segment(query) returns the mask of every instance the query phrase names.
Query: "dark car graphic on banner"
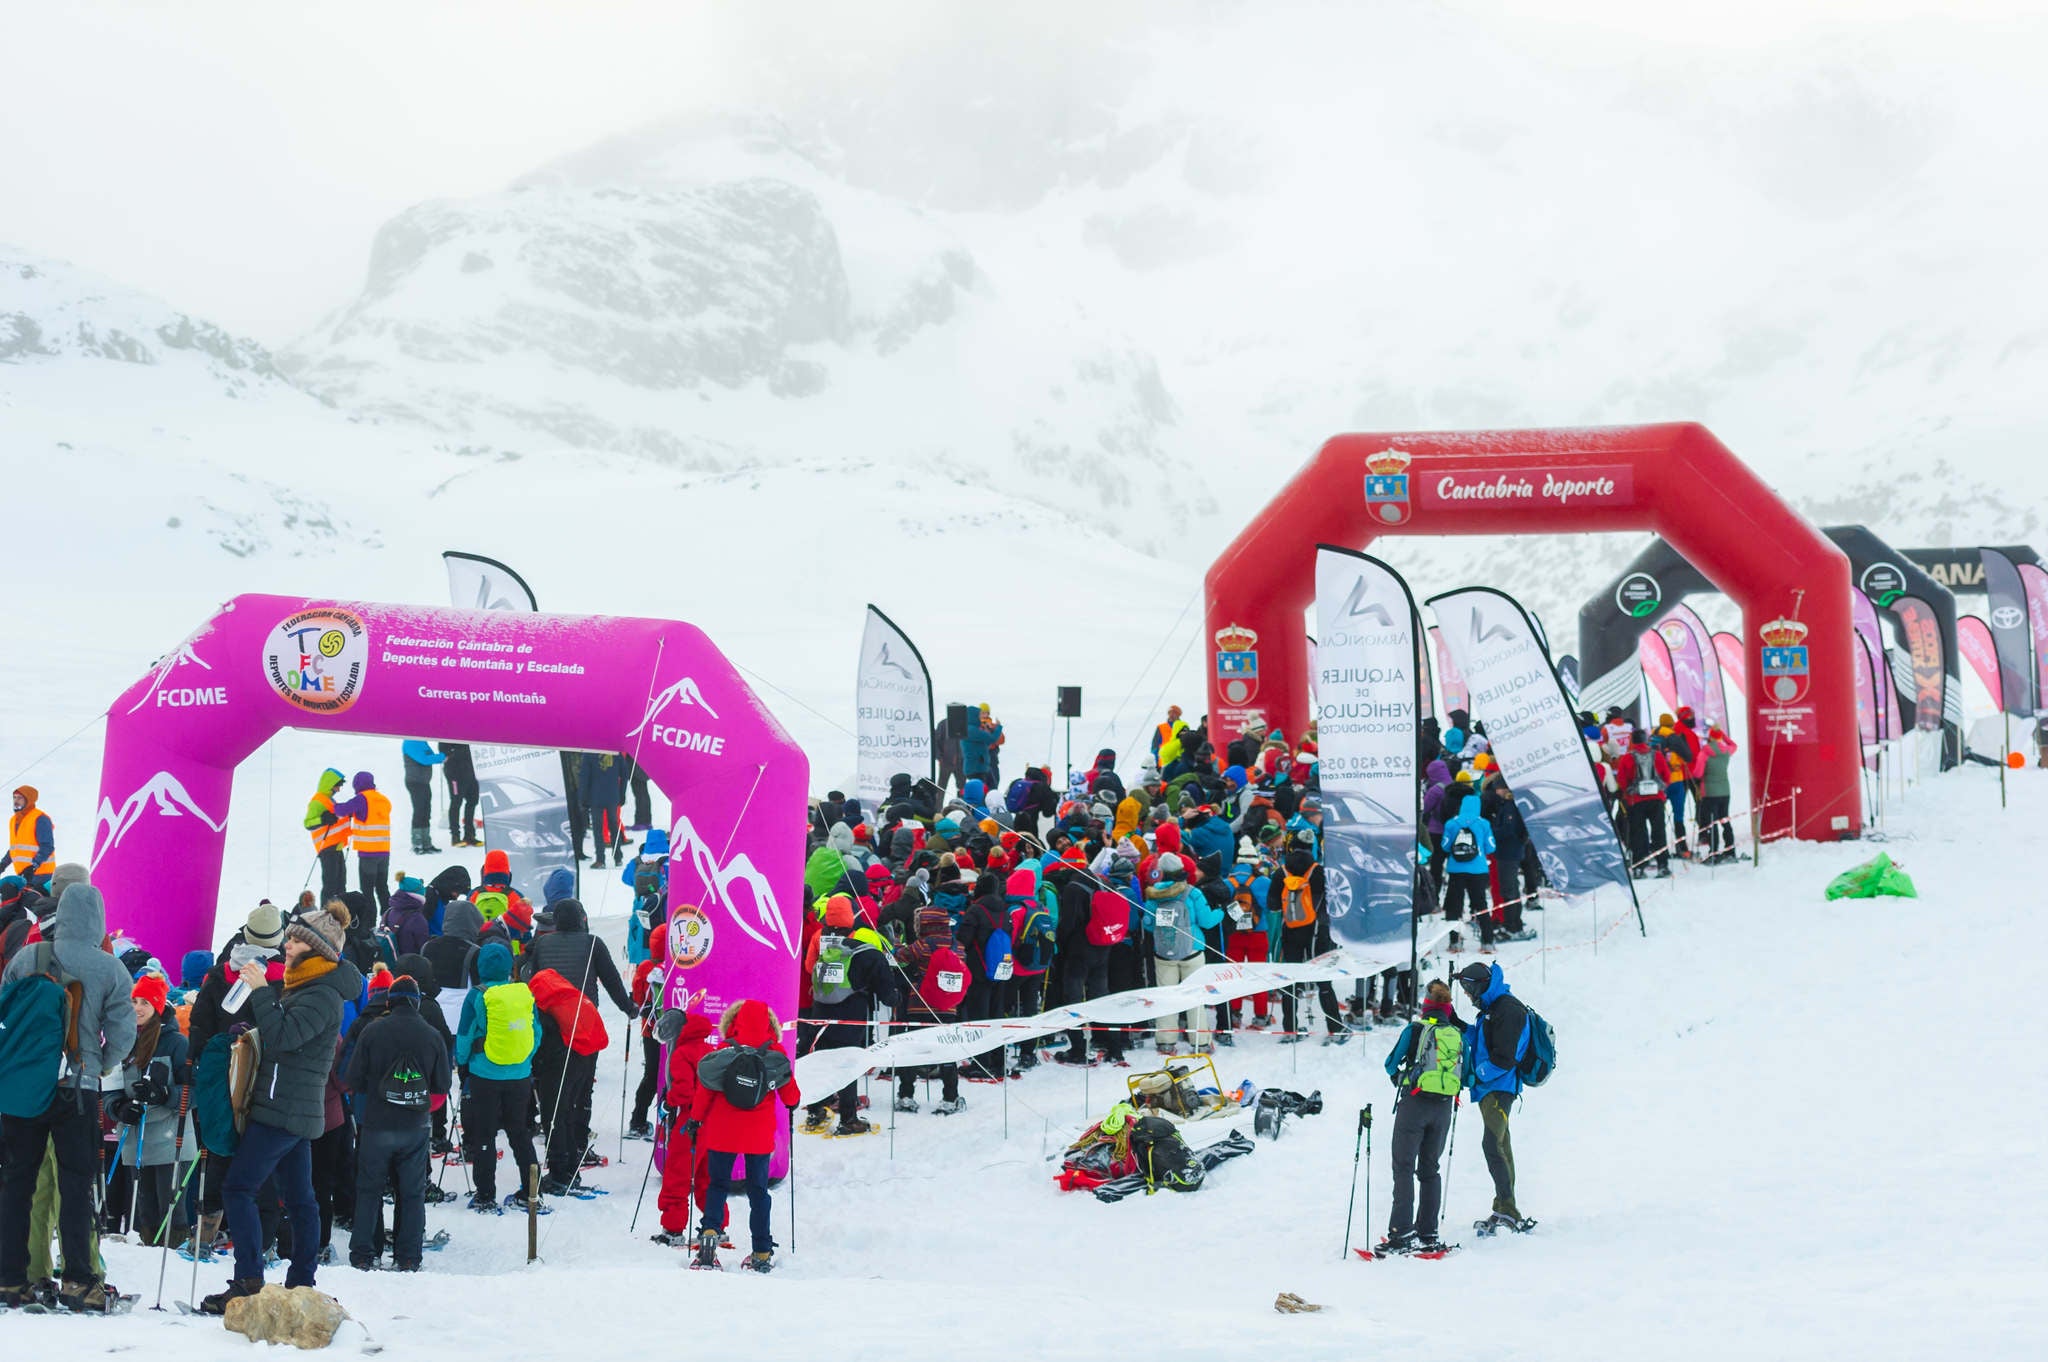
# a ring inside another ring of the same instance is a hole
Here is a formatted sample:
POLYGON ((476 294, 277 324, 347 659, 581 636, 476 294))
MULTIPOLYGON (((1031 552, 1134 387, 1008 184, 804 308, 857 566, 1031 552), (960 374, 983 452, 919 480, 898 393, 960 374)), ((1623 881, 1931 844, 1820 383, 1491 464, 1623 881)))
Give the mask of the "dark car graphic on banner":
POLYGON ((1543 823, 1550 833, 1547 845, 1538 845, 1538 857, 1546 883, 1561 893, 1570 894, 1612 880, 1608 859, 1617 834, 1599 793, 1592 793, 1555 781, 1538 779, 1513 788, 1514 800, 1526 824, 1543 823))
POLYGON ((1331 918, 1333 935, 1350 941, 1390 940, 1409 935, 1413 906, 1413 875, 1416 841, 1412 817, 1396 815, 1373 799, 1355 791, 1325 788, 1321 793, 1324 809, 1323 838, 1326 910, 1331 918))

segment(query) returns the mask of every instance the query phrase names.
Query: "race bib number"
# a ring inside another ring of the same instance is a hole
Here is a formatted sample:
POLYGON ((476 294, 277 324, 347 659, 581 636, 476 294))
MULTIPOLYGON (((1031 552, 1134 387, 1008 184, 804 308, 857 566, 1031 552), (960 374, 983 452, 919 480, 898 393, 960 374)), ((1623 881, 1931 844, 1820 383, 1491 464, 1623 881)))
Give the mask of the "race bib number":
POLYGON ((1242 905, 1233 905, 1229 911, 1229 917, 1234 927, 1242 929, 1249 927, 1251 919, 1249 914, 1242 905))
POLYGON ((818 981, 827 986, 836 986, 844 984, 847 980, 848 968, 844 962, 823 964, 818 968, 818 981))
POLYGON ((1014 973, 1014 963, 1012 957, 1006 956, 997 966, 991 978, 996 981, 1006 981, 1012 978, 1014 973))
POLYGON ((1169 906, 1161 905, 1155 909, 1154 917, 1156 929, 1172 929, 1177 926, 1179 913, 1178 905, 1169 906))
POLYGON ((963 991, 966 985, 966 978, 962 973, 955 971, 940 971, 937 975, 937 984, 940 991, 947 993, 953 993, 963 991))

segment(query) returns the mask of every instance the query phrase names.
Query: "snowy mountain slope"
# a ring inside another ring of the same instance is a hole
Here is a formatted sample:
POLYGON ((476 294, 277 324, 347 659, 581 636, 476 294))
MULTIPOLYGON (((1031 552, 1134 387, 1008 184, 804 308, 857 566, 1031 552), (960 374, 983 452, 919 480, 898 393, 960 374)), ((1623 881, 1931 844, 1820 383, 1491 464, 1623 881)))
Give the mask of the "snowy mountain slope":
MULTIPOLYGON (((1340 1252, 1358 1108, 1374 1105, 1372 1159, 1361 1170, 1354 1244, 1384 1232, 1393 1110, 1380 1062, 1399 1032, 1381 1028, 1338 1050, 1247 1034, 1217 1057, 1224 1081, 1322 1091, 1327 1109, 1216 1172, 1202 1191, 1104 1204, 1053 1189, 1050 1157, 1111 1102, 1130 1070, 1039 1071, 1002 1089, 968 1084, 966 1113, 897 1115, 892 1135, 829 1142, 798 1136, 792 1190, 778 1190, 772 1223, 784 1267, 769 1279, 684 1272, 679 1253, 649 1244, 655 1192, 627 1232, 648 1148, 629 1143, 624 1162, 586 1176, 610 1196, 558 1204, 542 1227, 541 1264, 524 1267, 524 1224, 431 1208, 428 1223, 455 1236, 418 1279, 321 1269, 320 1283, 359 1316, 388 1356, 466 1359, 502 1349, 507 1278, 526 1291, 517 1324, 533 1349, 619 1351, 659 1337, 718 1355, 797 1356, 828 1336, 854 1349, 940 1354, 997 1331, 1018 1358, 1093 1358, 1142 1336, 1182 1357, 1466 1353, 1545 1362, 1609 1350, 1617 1337, 1660 1359, 1839 1356, 1906 1359, 1952 1350, 1990 1359, 2028 1357, 2037 1329, 2044 1186, 2027 1168, 2044 1066, 2022 1045, 1995 1076, 1957 1077, 1957 1050, 1986 1018, 1938 1001, 1952 981, 1982 976, 1986 939, 2004 942, 1997 972, 2016 980, 2038 975, 2048 960, 2011 896, 1989 892, 1979 849, 1988 822, 2032 856, 2048 786, 2017 780, 2014 807, 2000 815, 1993 772, 1965 770, 1920 787, 1895 811, 1888 848, 1917 878, 1923 899, 1825 904, 1820 888, 1869 849, 1773 845, 1760 868, 1690 868, 1645 893, 1646 939, 1617 904, 1553 906, 1532 917, 1544 936, 1497 956, 1513 987, 1558 1028, 1560 1067, 1513 1117, 1519 1203, 1541 1223, 1530 1236, 1479 1241, 1467 1227, 1491 1200, 1475 1113, 1464 1109, 1446 1167, 1445 1234, 1465 1247, 1445 1262, 1364 1262, 1340 1252), (1326 1306, 1312 1318, 1274 1313, 1280 1290, 1326 1306), (1032 1306, 1018 1319, 1018 1262, 1032 1265, 1032 1306), (1976 931, 1951 930, 1963 906, 1976 931)), ((90 1326, 168 1360, 211 1355, 218 1326, 143 1314, 90 1326)), ((595 1117, 600 1151, 618 1154, 615 1086, 631 1048, 618 1036, 600 1064, 595 1117)), ((107 1249, 116 1282, 151 1292, 156 1257, 118 1244, 107 1249)), ((79 1323, 17 1318, 7 1327, 33 1343, 79 1323)), ((871 1115, 886 1123, 885 1085, 874 1082, 871 1115)), ((185 1292, 189 1268, 172 1263, 170 1294, 185 1292)))
MULTIPOLYGON (((259 347, 228 337, 222 349, 243 367, 159 339, 208 332, 153 301, 61 265, 9 253, 9 279, 32 269, 36 295, 8 290, 9 305, 33 322, 37 345, 0 362, 0 431, 9 500, 40 528, 18 547, 32 564, 47 646, 0 651, 0 772, 39 786, 60 830, 60 849, 84 847, 94 820, 103 706, 228 598, 250 590, 440 602, 447 598, 439 551, 458 546, 511 560, 553 610, 684 618, 700 625, 746 668, 788 729, 807 746, 820 790, 852 779, 852 667, 864 601, 877 599, 919 637, 946 699, 989 700, 1011 721, 1013 761, 1054 757, 1053 686, 1082 683, 1090 701, 1076 744, 1132 743, 1197 617, 1183 571, 1132 550, 1061 508, 1001 494, 983 471, 926 460, 876 468, 828 449, 780 464, 712 472, 671 471, 622 453, 551 459, 463 446, 419 425, 344 415, 270 372, 259 347), (1013 602, 1021 581, 1113 583, 1115 608, 1066 612, 1055 627, 1019 634, 1013 602)), ((377 738, 332 743, 290 732, 245 765, 232 814, 228 901, 278 893, 268 870, 301 854, 290 807, 301 785, 329 763, 394 776, 395 746, 377 738)))
POLYGON ((829 180, 786 148, 745 131, 738 143, 710 148, 732 177, 661 183, 592 182, 572 163, 483 201, 421 206, 380 232, 363 296, 293 348, 286 365, 300 381, 334 402, 376 416, 412 419, 472 442, 548 457, 623 452, 677 472, 715 472, 809 461, 956 469, 1010 496, 1054 506, 1144 550, 1162 544, 1161 531, 1128 511, 1205 515, 1215 508, 1200 486, 1161 485, 1150 474, 1165 461, 1178 413, 1150 357, 1106 328, 1076 324, 1069 301, 989 281, 968 249, 914 206, 829 180))

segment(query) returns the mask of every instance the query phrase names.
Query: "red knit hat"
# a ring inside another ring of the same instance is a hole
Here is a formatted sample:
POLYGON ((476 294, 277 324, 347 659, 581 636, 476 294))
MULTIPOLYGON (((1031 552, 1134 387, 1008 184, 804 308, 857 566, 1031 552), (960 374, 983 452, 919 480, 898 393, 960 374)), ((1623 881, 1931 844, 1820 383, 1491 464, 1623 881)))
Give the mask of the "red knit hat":
POLYGON ((155 1011, 161 1014, 166 1010, 168 1002, 168 982, 162 976, 154 974, 144 974, 135 980, 132 991, 132 996, 147 1001, 155 1011))
POLYGON ((827 927, 843 930, 853 929, 855 922, 854 908, 851 898, 843 894, 835 894, 827 902, 825 913, 825 923, 827 927))

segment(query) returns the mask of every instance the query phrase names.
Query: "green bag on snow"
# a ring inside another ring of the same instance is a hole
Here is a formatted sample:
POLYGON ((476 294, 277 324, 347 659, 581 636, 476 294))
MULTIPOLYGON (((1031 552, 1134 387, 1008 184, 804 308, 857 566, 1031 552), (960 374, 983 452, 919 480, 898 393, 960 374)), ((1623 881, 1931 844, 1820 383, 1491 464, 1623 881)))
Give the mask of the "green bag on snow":
POLYGON ((1839 875, 1827 887, 1825 897, 1830 901, 1843 898, 1869 898, 1883 896, 1917 898, 1917 891, 1910 877, 1885 854, 1881 852, 1876 858, 1839 875))

